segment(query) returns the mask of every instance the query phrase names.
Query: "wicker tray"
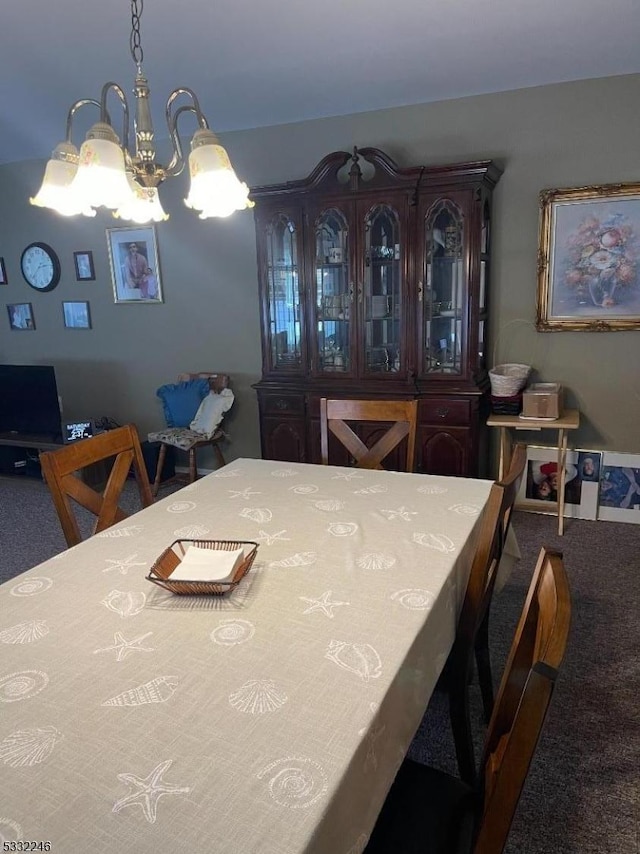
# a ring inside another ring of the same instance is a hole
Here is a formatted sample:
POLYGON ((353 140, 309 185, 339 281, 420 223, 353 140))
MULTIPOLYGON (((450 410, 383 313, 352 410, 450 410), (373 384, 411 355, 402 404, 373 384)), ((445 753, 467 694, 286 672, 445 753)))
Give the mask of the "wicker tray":
POLYGON ((178 595, 221 595, 234 589, 252 566, 258 547, 258 543, 251 541, 213 540, 178 539, 165 549, 151 567, 146 579, 178 595), (244 548, 246 555, 244 561, 241 563, 231 581, 224 582, 214 581, 207 581, 171 580, 171 574, 179 565, 187 549, 191 545, 203 548, 231 551, 244 548))

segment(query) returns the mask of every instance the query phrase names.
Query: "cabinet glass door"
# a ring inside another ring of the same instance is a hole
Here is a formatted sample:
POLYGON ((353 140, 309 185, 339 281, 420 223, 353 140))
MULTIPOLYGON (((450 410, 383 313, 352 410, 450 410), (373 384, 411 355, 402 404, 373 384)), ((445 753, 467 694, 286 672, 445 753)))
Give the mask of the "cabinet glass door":
POLYGON ((365 228, 363 294, 363 299, 364 321, 365 373, 390 373, 399 371, 402 363, 401 344, 401 297, 402 291, 400 223, 398 213, 388 205, 380 204, 369 211, 365 220, 365 228))
POLYGON ((284 214, 277 214, 266 225, 266 267, 268 324, 269 328, 271 368, 275 370, 300 370, 302 363, 302 350, 300 312, 300 287, 298 241, 298 234, 295 224, 284 214))
POLYGON ((464 236, 462 212, 451 200, 443 200, 434 207, 425 221, 424 246, 425 267, 424 276, 424 328, 423 332, 424 352, 424 371, 430 374, 462 374, 463 339, 467 300, 467 273, 464 260, 464 236))
POLYGON ((332 208, 321 213, 315 221, 315 262, 317 341, 317 365, 319 371, 346 373, 353 371, 351 339, 351 329, 354 293, 349 278, 349 231, 346 218, 340 210, 332 208))

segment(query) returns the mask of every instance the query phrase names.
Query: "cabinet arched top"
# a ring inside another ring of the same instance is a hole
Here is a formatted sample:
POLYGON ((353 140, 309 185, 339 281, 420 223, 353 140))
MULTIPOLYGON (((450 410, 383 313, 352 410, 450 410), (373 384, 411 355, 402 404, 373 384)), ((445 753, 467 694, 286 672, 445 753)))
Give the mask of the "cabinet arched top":
POLYGON ((390 187, 412 189, 417 193, 428 187, 436 188, 443 184, 478 182, 492 188, 497 182, 503 170, 492 161, 482 160, 449 165, 400 167, 391 157, 377 148, 369 147, 359 149, 354 147, 353 152, 339 151, 333 152, 323 158, 306 178, 277 184, 256 186, 251 189, 250 197, 254 200, 267 200, 273 196, 306 193, 342 193, 347 194, 390 187))

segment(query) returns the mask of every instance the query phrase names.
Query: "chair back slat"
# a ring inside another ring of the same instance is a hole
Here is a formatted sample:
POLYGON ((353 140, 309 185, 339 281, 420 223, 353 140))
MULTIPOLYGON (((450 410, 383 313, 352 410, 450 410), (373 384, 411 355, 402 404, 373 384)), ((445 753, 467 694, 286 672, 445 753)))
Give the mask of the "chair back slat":
POLYGON ((127 513, 118 504, 129 472, 133 467, 142 506, 146 507, 154 502, 136 428, 130 424, 63 447, 58 450, 40 453, 40 459, 43 473, 51 494, 68 546, 76 545, 82 538, 72 502, 85 508, 97 517, 92 533, 98 533, 127 517, 127 513), (91 488, 76 475, 80 470, 97 462, 112 460, 111 470, 103 494, 91 488))
POLYGON ((414 463, 417 420, 417 400, 335 400, 322 398, 320 403, 321 419, 321 456, 323 465, 329 465, 329 432, 337 437, 354 459, 357 468, 384 469, 382 462, 406 437, 407 449, 404 471, 413 471, 414 463), (391 427, 385 431, 381 438, 370 448, 361 440, 346 422, 393 422, 391 427))

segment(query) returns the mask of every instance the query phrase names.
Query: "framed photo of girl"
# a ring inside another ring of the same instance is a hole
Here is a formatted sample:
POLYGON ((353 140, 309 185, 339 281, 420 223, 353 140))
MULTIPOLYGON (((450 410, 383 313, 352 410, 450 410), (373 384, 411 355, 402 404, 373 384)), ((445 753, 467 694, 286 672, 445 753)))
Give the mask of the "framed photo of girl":
POLYGON ((155 231, 153 226, 141 226, 132 228, 112 228, 106 230, 110 265, 115 303, 147 303, 159 304, 163 302, 161 282, 155 231))
POLYGON ((538 255, 537 331, 610 331, 640 329, 640 182, 565 189, 544 190, 540 195, 539 244, 538 255))

